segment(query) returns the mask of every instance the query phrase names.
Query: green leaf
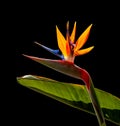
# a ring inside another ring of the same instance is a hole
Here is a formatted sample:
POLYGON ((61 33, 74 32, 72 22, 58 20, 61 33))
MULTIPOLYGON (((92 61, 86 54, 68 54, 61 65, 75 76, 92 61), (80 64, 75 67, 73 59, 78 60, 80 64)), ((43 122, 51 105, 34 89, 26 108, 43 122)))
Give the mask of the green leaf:
MULTIPOLYGON (((95 115, 95 114, 90 98, 85 86, 84 85, 68 83, 61 82, 46 78, 37 76, 29 75, 25 75, 27 76, 19 77, 17 78, 18 82, 22 85, 33 90, 50 97, 68 105, 78 109, 89 113, 95 115)), ((101 107, 105 117, 105 119, 118 125, 120 125, 120 99, 117 97, 109 93, 96 88, 95 87, 95 91, 97 95, 101 107)))

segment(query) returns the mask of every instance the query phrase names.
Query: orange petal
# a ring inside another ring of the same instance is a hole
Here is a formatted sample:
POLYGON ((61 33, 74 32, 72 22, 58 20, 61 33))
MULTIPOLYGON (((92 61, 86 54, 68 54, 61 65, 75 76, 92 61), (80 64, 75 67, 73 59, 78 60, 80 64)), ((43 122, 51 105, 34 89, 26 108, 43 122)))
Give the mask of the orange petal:
POLYGON ((66 33, 66 40, 68 43, 70 39, 69 36, 69 20, 66 25, 67 32, 66 33))
POLYGON ((65 39, 61 32, 59 30, 57 26, 56 25, 56 30, 57 36, 58 46, 62 53, 64 57, 65 58, 69 56, 70 54, 70 49, 69 44, 65 39))
POLYGON ((75 52, 74 54, 75 56, 82 55, 83 55, 91 51, 94 47, 95 46, 91 46, 91 47, 85 49, 81 49, 81 50, 75 52))
POLYGON ((76 21, 74 24, 73 30, 70 37, 71 42, 74 43, 75 39, 76 29, 76 21))
POLYGON ((89 36, 90 30, 92 26, 92 24, 81 34, 76 43, 76 45, 74 49, 76 52, 78 50, 84 45, 87 40, 89 36))

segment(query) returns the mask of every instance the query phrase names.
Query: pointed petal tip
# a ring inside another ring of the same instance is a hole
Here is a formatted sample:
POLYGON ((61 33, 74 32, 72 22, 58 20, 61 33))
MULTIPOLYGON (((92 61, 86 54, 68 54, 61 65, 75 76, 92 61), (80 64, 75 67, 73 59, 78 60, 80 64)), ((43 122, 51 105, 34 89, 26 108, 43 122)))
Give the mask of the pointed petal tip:
POLYGON ((95 46, 90 47, 93 49, 95 46))
POLYGON ((21 54, 25 57, 30 58, 31 56, 25 54, 21 54))
POLYGON ((56 32, 57 34, 61 32, 60 31, 57 25, 56 26, 56 32))
POLYGON ((76 51, 74 54, 75 54, 75 56, 83 55, 88 53, 95 47, 93 46, 90 47, 76 51))
POLYGON ((43 46, 41 44, 36 41, 34 41, 34 43, 40 46, 43 46))
POLYGON ((89 50, 91 50, 96 46, 92 46, 87 48, 91 49, 89 50))
MULTIPOLYGON (((24 56, 28 58, 30 58, 30 59, 35 58, 34 56, 29 56, 30 55, 22 54, 24 56)), ((36 58, 37 58, 37 57, 36 58)))
POLYGON ((56 29, 57 31, 58 27, 56 24, 56 29))
POLYGON ((91 46, 87 48, 85 49, 88 49, 90 51, 96 46, 91 46))
POLYGON ((89 52, 94 49, 95 46, 90 46, 92 47, 88 47, 88 52, 89 52))
POLYGON ((90 28, 94 25, 92 24, 90 24, 89 27, 90 28))
POLYGON ((34 56, 30 56, 25 54, 21 54, 24 56, 32 60, 37 61, 41 59, 41 58, 36 57, 34 56))
POLYGON ((26 57, 27 56, 29 56, 25 54, 21 54, 26 57))
POLYGON ((69 24, 69 20, 68 19, 67 24, 69 24))
POLYGON ((36 41, 34 41, 35 44, 40 44, 36 41))
POLYGON ((67 31, 69 28, 69 22, 68 20, 66 25, 67 31))
POLYGON ((89 33, 91 29, 93 25, 93 24, 91 24, 87 27, 86 32, 88 30, 89 33))

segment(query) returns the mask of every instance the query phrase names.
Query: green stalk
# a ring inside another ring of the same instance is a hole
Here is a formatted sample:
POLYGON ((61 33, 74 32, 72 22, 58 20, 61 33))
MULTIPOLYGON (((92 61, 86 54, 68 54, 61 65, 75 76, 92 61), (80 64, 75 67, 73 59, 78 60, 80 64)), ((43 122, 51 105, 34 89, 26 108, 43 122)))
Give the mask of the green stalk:
POLYGON ((89 89, 87 88, 91 101, 96 115, 98 120, 99 126, 106 126, 105 120, 102 110, 100 106, 100 104, 97 97, 94 87, 91 77, 90 79, 90 84, 91 84, 89 89))
POLYGON ((79 69, 80 77, 79 79, 82 79, 85 84, 89 95, 94 109, 96 115, 98 120, 99 126, 106 126, 104 115, 100 106, 100 103, 99 102, 95 91, 93 82, 89 74, 86 70, 79 67, 75 66, 76 67, 79 69))

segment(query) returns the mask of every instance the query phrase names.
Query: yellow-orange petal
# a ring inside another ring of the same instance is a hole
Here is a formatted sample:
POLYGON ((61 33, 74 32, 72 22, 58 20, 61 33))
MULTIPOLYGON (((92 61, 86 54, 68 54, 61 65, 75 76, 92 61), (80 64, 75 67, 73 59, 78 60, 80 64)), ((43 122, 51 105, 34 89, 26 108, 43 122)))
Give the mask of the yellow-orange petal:
POLYGON ((70 39, 69 38, 69 20, 66 25, 67 32, 66 33, 66 40, 68 43, 70 39))
POLYGON ((66 58, 70 55, 70 49, 69 44, 65 39, 61 32, 60 31, 56 25, 56 30, 57 36, 58 46, 62 53, 65 59, 66 58))
POLYGON ((75 52, 74 53, 75 56, 82 55, 83 55, 90 52, 94 47, 95 46, 91 46, 91 47, 84 49, 79 50, 75 52))
POLYGON ((76 30, 76 23, 75 21, 74 25, 70 38, 70 39, 73 44, 75 40, 76 30))
POLYGON ((74 50, 77 51, 84 45, 87 40, 89 36, 90 30, 92 26, 92 24, 88 26, 86 30, 82 33, 76 42, 76 46, 75 46, 74 50))

